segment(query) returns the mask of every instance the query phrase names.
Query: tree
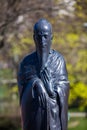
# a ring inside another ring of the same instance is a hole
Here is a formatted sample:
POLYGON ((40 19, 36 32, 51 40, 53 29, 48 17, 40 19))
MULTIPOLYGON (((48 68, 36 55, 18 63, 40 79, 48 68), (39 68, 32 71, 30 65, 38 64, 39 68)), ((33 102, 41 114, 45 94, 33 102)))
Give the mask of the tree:
MULTIPOLYGON (((81 106, 81 102, 86 109, 87 105, 86 102, 85 104, 86 94, 84 94, 85 96, 82 96, 82 92, 86 93, 87 79, 86 81, 87 73, 87 34, 86 30, 83 26, 86 21, 87 23, 87 16, 86 18, 87 12, 87 7, 86 9, 87 0, 82 1, 80 0, 49 0, 44 0, 43 2, 40 0, 32 0, 34 1, 28 0, 8 0, 6 1, 0 1, 0 53, 0 61, 7 62, 9 68, 10 68, 16 72, 18 67, 18 64, 21 59, 25 55, 30 52, 34 50, 33 38, 32 37, 33 33, 33 29, 32 29, 34 24, 38 19, 43 17, 46 18, 52 23, 53 27, 54 36, 53 43, 53 48, 61 52, 64 56, 66 60, 69 74, 69 78, 71 86, 70 96, 69 103, 71 107, 72 105, 78 101, 78 106, 81 106), (82 91, 81 88, 85 88, 82 91), (77 92, 78 89, 79 95, 77 92)), ((16 73, 13 73, 14 77, 16 77, 16 73)))

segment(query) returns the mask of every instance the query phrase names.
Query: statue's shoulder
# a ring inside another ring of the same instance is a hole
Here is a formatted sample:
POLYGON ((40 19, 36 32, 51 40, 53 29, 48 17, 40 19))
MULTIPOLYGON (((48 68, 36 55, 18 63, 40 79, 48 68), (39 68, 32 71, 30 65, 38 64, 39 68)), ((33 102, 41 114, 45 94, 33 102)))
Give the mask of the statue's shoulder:
POLYGON ((32 52, 32 53, 27 55, 21 60, 20 64, 25 65, 29 64, 27 65, 32 64, 33 64, 34 61, 35 63, 36 56, 36 52, 32 52))
POLYGON ((51 50, 51 54, 49 60, 49 64, 50 68, 54 69, 53 70, 53 74, 54 72, 58 72, 60 68, 60 65, 62 69, 62 67, 65 68, 66 64, 65 65, 65 60, 62 54, 59 52, 55 50, 51 50))
POLYGON ((52 59, 57 60, 63 61, 64 59, 63 55, 58 51, 52 49, 50 52, 51 54, 52 59))

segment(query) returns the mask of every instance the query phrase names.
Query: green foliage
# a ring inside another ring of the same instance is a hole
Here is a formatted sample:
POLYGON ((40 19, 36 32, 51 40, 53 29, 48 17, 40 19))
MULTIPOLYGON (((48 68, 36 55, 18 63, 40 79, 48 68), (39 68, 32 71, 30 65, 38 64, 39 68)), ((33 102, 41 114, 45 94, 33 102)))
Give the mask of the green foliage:
POLYGON ((79 45, 79 41, 78 43, 79 39, 79 35, 74 33, 68 33, 66 36, 66 40, 69 45, 69 47, 73 48, 71 49, 78 47, 79 45))
POLYGON ((19 61, 20 57, 25 55, 31 51, 31 48, 34 48, 34 44, 31 43, 33 43, 33 39, 30 32, 26 30, 27 31, 24 31, 21 35, 20 33, 16 35, 14 33, 13 35, 9 34, 12 36, 8 37, 7 41, 10 47, 9 49, 10 49, 9 53, 8 51, 9 57, 13 57, 14 62, 15 61, 15 57, 18 57, 18 61, 17 62, 19 61))
POLYGON ((13 77, 12 73, 13 73, 12 69, 7 69, 9 68, 5 69, 0 69, 0 80, 5 79, 11 79, 13 77))
POLYGON ((75 107, 79 106, 79 110, 83 110, 82 111, 86 109, 87 105, 87 85, 83 84, 85 83, 79 82, 77 83, 72 85, 71 88, 69 100, 69 104, 73 104, 73 106, 77 106, 75 107))
POLYGON ((85 49, 81 50, 78 52, 78 58, 76 66, 75 70, 76 68, 76 72, 77 71, 84 73, 86 73, 87 71, 87 63, 86 65, 87 59, 87 50, 85 49))
POLYGON ((77 34, 73 33, 69 33, 66 38, 69 42, 70 43, 73 41, 74 42, 78 41, 79 37, 77 34))
POLYGON ((0 88, 0 100, 5 101, 3 100, 8 101, 12 101, 14 97, 13 97, 14 95, 16 100, 17 99, 18 93, 18 89, 17 85, 11 85, 13 86, 5 85, 1 85, 0 88))
POLYGON ((0 99, 2 99, 7 98, 8 94, 8 89, 6 85, 1 85, 0 88, 0 99))
MULTIPOLYGON (((51 15, 49 15, 43 11, 43 16, 41 13, 41 12, 35 14, 35 15, 37 18, 35 20, 33 16, 31 17, 24 16, 22 17, 27 18, 25 17, 29 18, 25 20, 22 22, 27 21, 23 24, 18 24, 18 28, 14 29, 16 25, 14 23, 13 30, 11 35, 10 31, 8 35, 6 35, 6 48, 2 50, 2 53, 0 53, 4 55, 0 55, 0 59, 3 60, 7 60, 9 65, 9 60, 12 63, 15 69, 16 70, 17 70, 17 66, 19 63, 21 58, 22 58, 27 54, 34 50, 33 37, 32 38, 33 34, 32 29, 31 30, 30 26, 33 27, 31 22, 29 21, 34 21, 34 23, 38 17, 38 19, 42 16, 48 19, 51 23, 52 23, 54 32, 53 35, 54 35, 53 42, 53 48, 57 50, 63 54, 67 64, 67 66, 69 77, 70 85, 70 89, 69 106, 75 107, 79 107, 80 110, 82 110, 86 108, 87 106, 87 101, 86 103, 87 97, 87 89, 86 91, 87 85, 87 34, 86 30, 87 28, 84 28, 83 25, 87 20, 87 0, 81 1, 83 0, 79 0, 75 1, 75 3, 73 11, 71 11, 73 15, 65 15, 59 14, 60 11, 66 7, 64 4, 63 6, 61 5, 65 3, 64 2, 59 0, 55 0, 52 4, 53 5, 52 9, 55 11, 50 10, 52 11, 52 15, 50 12, 51 15), (27 28, 28 24, 30 25, 29 28, 27 28), (58 11, 56 7, 58 6, 58 11), (59 1, 59 6, 58 4, 59 1)), ((6 79, 11 78, 11 80, 14 76, 13 75, 12 67, 9 71, 9 68, 8 70, 4 69, 0 70, 0 80, 5 78, 6 79)), ((15 87, 11 89, 10 92, 11 93, 17 92, 17 86, 13 86, 15 87)), ((70 6, 70 2, 67 2, 66 6, 69 7, 70 6)), ((4 90, 1 90, 2 94, 4 90)), ((4 85, 3 88, 6 88, 4 85)), ((68 9, 64 11, 68 11, 68 9)), ((67 13, 70 14, 70 12, 67 13)), ((72 5, 72 0, 71 3, 72 5)))
POLYGON ((86 130, 87 128, 87 118, 71 118, 68 124, 69 128, 68 126, 68 130, 86 130))

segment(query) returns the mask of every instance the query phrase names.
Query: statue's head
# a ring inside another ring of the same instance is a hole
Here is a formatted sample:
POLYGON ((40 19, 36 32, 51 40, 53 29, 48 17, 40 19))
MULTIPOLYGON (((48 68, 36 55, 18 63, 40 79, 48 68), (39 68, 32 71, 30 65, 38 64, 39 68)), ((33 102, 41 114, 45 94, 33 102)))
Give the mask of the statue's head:
POLYGON ((35 23, 34 28, 34 39, 36 47, 36 49, 40 54, 45 53, 49 53, 51 45, 52 39, 52 27, 50 23, 45 19, 40 19, 39 21, 35 23))

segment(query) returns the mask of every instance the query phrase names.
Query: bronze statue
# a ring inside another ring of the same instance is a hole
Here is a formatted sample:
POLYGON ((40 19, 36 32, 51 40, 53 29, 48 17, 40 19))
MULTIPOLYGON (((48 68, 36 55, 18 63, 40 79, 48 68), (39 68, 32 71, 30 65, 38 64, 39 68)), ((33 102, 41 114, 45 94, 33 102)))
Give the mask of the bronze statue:
POLYGON ((36 51, 31 54, 26 56, 22 61, 20 64, 18 75, 18 81, 20 100, 21 109, 22 117, 22 122, 23 130, 67 130, 67 116, 68 104, 69 86, 69 82, 67 76, 67 72, 65 62, 63 57, 60 53, 56 51, 51 49, 52 39, 52 27, 50 23, 45 19, 40 19, 34 26, 34 33, 33 37, 35 42, 36 47, 36 51))

